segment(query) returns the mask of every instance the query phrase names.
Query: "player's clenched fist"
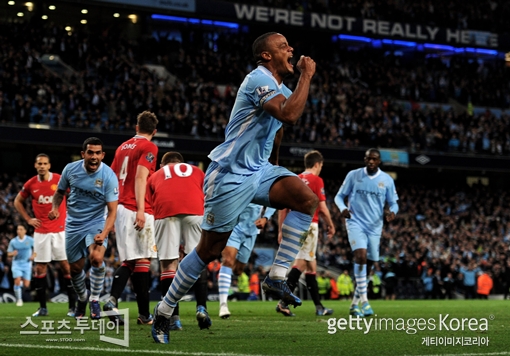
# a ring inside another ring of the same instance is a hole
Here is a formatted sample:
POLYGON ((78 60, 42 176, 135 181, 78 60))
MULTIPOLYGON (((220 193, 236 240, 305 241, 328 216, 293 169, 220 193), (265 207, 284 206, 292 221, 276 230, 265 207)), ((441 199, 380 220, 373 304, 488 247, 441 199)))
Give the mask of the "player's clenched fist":
POLYGON ((60 215, 59 211, 57 210, 59 209, 52 209, 48 214, 48 218, 51 220, 57 219, 60 215))
POLYGON ((302 55, 298 61, 296 65, 296 66, 300 72, 304 75, 309 75, 311 78, 314 74, 316 69, 316 64, 314 60, 310 57, 302 55))

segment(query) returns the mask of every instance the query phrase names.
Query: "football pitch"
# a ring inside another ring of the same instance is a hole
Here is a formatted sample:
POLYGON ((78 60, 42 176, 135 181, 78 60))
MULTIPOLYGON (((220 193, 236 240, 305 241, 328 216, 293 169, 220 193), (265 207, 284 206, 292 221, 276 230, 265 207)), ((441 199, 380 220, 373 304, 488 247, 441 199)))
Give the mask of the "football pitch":
POLYGON ((228 305, 233 316, 225 320, 218 317, 219 302, 209 302, 207 307, 213 322, 211 329, 199 330, 195 317, 195 302, 182 302, 180 308, 183 330, 171 332, 171 344, 155 344, 150 334, 151 326, 136 324, 137 308, 135 303, 121 303, 120 309, 129 309, 130 316, 127 333, 122 326, 118 328, 106 318, 93 323, 89 320, 79 325, 73 318, 65 317, 67 304, 48 304, 50 316, 35 318, 26 318, 38 308, 36 303, 25 303, 23 307, 17 307, 10 303, 0 303, 0 355, 39 355, 43 356, 78 355, 194 355, 198 356, 251 355, 510 355, 510 301, 498 300, 476 300, 418 301, 371 301, 376 316, 359 320, 348 318, 348 301, 328 301, 323 304, 335 311, 333 316, 315 316, 313 304, 309 301, 294 310, 296 317, 287 317, 275 312, 275 302, 232 302, 228 305), (119 342, 127 346, 118 346, 119 342))

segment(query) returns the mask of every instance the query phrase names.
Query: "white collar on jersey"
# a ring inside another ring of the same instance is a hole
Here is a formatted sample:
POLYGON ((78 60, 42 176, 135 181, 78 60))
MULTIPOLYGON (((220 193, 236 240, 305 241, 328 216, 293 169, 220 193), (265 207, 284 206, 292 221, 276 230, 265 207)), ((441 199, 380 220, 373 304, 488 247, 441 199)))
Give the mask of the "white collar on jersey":
POLYGON ((265 67, 259 64, 258 69, 262 70, 265 74, 271 77, 278 87, 279 88, 281 89, 283 82, 279 84, 276 79, 270 71, 265 67))
POLYGON ((139 135, 137 134, 133 137, 135 138, 142 139, 142 138, 148 140, 145 136, 139 135))
POLYGON ((380 175, 381 170, 378 168, 377 172, 375 174, 371 175, 369 175, 366 167, 364 167, 364 171, 367 176, 371 179, 373 179, 377 177, 379 175, 380 175))
MULTIPOLYGON (((52 180, 52 176, 53 176, 52 172, 49 172, 49 177, 48 181, 51 181, 52 180)), ((42 181, 39 176, 38 174, 37 177, 37 178, 39 182, 43 182, 42 181)))

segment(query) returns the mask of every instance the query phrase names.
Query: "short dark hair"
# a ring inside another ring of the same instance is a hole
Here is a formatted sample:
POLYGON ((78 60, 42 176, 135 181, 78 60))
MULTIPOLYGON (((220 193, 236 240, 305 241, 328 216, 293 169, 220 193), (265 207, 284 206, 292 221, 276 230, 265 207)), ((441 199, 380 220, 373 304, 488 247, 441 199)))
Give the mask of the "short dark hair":
POLYGON ((365 152, 365 156, 367 156, 371 153, 375 153, 378 154, 379 158, 381 155, 379 150, 375 148, 370 148, 365 152))
POLYGON ((278 34, 277 32, 268 32, 260 36, 253 42, 252 49, 253 55, 256 62, 258 63, 265 60, 261 57, 261 53, 268 50, 267 43, 268 36, 269 37, 273 35, 278 34))
POLYGON ((148 134, 152 134, 156 128, 157 124, 158 124, 158 120, 155 114, 149 111, 144 111, 137 116, 137 121, 138 129, 140 133, 148 134))
POLYGON ((50 161, 50 157, 46 154, 45 153, 41 153, 37 155, 35 159, 36 163, 37 161, 37 159, 41 157, 44 157, 48 159, 48 161, 50 161))
POLYGON ((178 152, 168 152, 163 155, 161 162, 162 165, 166 165, 170 163, 180 163, 184 162, 183 156, 178 152))
POLYGON ((324 159, 322 155, 319 151, 315 150, 313 150, 305 154, 304 159, 305 168, 308 169, 313 167, 316 163, 320 163, 324 161, 324 159))
POLYGON ((87 150, 87 146, 90 145, 100 145, 103 151, 103 143, 99 138, 95 137, 88 137, 83 143, 82 147, 82 151, 84 152, 87 150))

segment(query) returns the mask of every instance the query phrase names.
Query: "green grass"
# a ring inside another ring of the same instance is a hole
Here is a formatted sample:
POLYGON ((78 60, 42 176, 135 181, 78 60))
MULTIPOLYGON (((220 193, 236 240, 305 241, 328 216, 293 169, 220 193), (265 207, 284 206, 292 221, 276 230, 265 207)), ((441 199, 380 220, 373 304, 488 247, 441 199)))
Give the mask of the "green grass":
MULTIPOLYGON (((199 331, 194 315, 194 303, 189 302, 181 303, 181 319, 185 330, 171 333, 171 343, 167 345, 155 344, 150 335, 150 326, 136 325, 137 308, 135 303, 122 303, 121 308, 130 308, 130 343, 128 348, 99 341, 99 331, 87 331, 82 335, 74 328, 76 321, 65 317, 66 304, 49 304, 50 317, 32 318, 41 330, 43 320, 54 320, 55 327, 63 318, 70 321, 72 335, 20 335, 20 331, 29 329, 20 327, 37 308, 36 303, 27 303, 22 307, 16 307, 12 304, 0 304, 0 355, 47 355, 51 356, 70 355, 84 355, 88 356, 112 354, 143 355, 165 354, 180 355, 220 355, 231 354, 254 355, 404 355, 477 354, 510 355, 510 302, 500 300, 478 300, 474 301, 457 300, 451 301, 375 301, 371 303, 377 314, 373 322, 381 318, 404 319, 416 318, 435 319, 436 330, 426 330, 411 334, 412 329, 400 330, 372 330, 366 334, 359 330, 338 330, 333 334, 328 333, 328 317, 316 317, 312 302, 306 301, 304 305, 293 310, 296 314, 296 318, 286 318, 274 311, 275 302, 232 302, 228 305, 233 316, 225 321, 217 316, 219 307, 217 302, 209 302, 209 311, 213 321, 212 329, 199 331), (447 326, 453 318, 486 318, 488 322, 488 331, 470 331, 466 322, 464 331, 439 330, 439 314, 448 315, 447 326), (422 346, 423 337, 479 337, 489 337, 489 346, 422 346), (73 341, 51 342, 46 340, 60 338, 82 339, 86 341, 73 341)), ((335 310, 333 318, 348 318, 349 303, 345 301, 332 301, 324 304, 335 310)))

